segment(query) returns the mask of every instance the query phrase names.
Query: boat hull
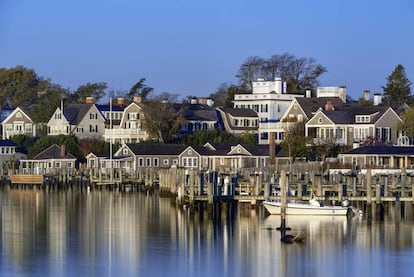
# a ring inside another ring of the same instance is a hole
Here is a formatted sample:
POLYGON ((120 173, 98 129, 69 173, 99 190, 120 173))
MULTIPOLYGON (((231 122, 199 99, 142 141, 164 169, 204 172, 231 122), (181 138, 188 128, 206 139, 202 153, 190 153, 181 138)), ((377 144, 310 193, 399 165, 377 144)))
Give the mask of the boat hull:
MULTIPOLYGON (((319 215, 342 216, 346 216, 348 212, 348 208, 339 206, 323 206, 319 207, 308 204, 294 203, 288 203, 286 207, 286 215, 319 215)), ((263 204, 266 209, 270 214, 275 215, 281 214, 281 202, 276 202, 264 201, 263 204)))

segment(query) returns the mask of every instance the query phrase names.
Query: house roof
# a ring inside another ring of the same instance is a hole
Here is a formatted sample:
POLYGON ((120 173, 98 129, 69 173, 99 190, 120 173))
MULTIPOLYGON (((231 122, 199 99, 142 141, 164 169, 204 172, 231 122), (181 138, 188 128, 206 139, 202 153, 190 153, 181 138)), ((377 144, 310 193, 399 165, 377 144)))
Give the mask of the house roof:
POLYGON ((68 121, 70 125, 78 125, 87 113, 92 106, 94 104, 70 104, 64 108, 64 112, 63 112, 65 117, 68 121))
POLYGON ((414 155, 414 146, 400 146, 380 145, 377 145, 373 146, 364 146, 350 150, 350 151, 343 153, 343 155, 414 155))
POLYGON ((37 160, 54 159, 75 159, 77 158, 70 153, 66 151, 65 150, 62 156, 62 148, 55 144, 53 144, 45 150, 34 157, 33 160, 37 160))
POLYGON ((225 142, 221 143, 209 142, 203 145, 206 147, 209 145, 209 146, 213 147, 214 150, 219 150, 230 151, 232 147, 238 145, 238 143, 233 143, 225 142))
MULTIPOLYGON (((327 117, 337 124, 358 124, 355 119, 357 115, 373 115, 369 123, 374 123, 391 107, 387 106, 373 106, 371 107, 350 107, 340 111, 334 110, 322 111, 327 117)), ((365 124, 368 122, 361 122, 361 124, 365 124)))
POLYGON ((12 141, 7 139, 5 140, 0 140, 0 147, 14 147, 18 146, 12 141))
POLYGON ((185 145, 179 144, 175 144, 153 143, 133 143, 135 144, 128 143, 127 146, 135 155, 179 155, 186 147, 185 145))
POLYGON ((96 104, 97 109, 102 112, 108 112, 112 110, 114 112, 123 112, 125 110, 126 106, 112 105, 112 107, 111 108, 109 104, 96 104))
MULTIPOLYGON (((197 104, 184 104, 180 106, 180 107, 179 113, 183 115, 187 120, 192 121, 216 121, 218 120, 217 113, 216 109, 207 105, 197 104)), ((179 106, 176 106, 175 108, 176 110, 179 106)))
POLYGON ((234 117, 258 117, 257 113, 253 110, 252 109, 234 108, 226 108, 222 107, 224 108, 220 108, 223 112, 227 113, 234 117))
POLYGON ((327 102, 327 101, 331 101, 331 103, 333 106, 335 111, 342 110, 344 109, 344 104, 342 100, 338 97, 331 97, 315 98, 297 97, 296 100, 301 107, 308 118, 311 118, 313 113, 317 111, 321 108, 324 109, 327 102))

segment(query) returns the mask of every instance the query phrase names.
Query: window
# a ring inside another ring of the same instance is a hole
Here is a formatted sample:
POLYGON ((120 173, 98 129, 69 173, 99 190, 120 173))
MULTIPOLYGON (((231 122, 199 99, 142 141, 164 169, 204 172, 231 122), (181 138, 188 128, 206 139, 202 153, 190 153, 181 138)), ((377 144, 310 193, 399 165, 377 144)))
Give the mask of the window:
POLYGON ((367 128, 363 128, 355 127, 354 132, 354 140, 364 140, 368 137, 369 133, 369 129, 367 128))
POLYGON ((128 150, 129 149, 125 148, 123 150, 123 155, 127 155, 128 154, 128 150))
POLYGON ((56 162, 55 164, 55 168, 60 168, 61 167, 61 163, 60 162, 56 162))
POLYGON ((144 162, 143 158, 139 158, 138 163, 139 167, 143 167, 144 162))
POLYGON ((159 165, 159 159, 158 158, 154 158, 153 161, 153 165, 154 167, 158 167, 159 165))
POLYGON ((150 167, 151 165, 151 158, 146 158, 146 167, 150 167))
POLYGON ((355 122, 358 123, 369 123, 370 119, 369 115, 356 115, 355 122))
POLYGON ((72 167, 72 162, 68 162, 67 164, 67 168, 72 168, 73 166, 72 167))
POLYGON ((163 161, 163 165, 166 166, 169 164, 169 160, 168 159, 164 159, 163 161))
POLYGON ((90 119, 97 119, 98 117, 97 118, 97 113, 90 113, 90 119))

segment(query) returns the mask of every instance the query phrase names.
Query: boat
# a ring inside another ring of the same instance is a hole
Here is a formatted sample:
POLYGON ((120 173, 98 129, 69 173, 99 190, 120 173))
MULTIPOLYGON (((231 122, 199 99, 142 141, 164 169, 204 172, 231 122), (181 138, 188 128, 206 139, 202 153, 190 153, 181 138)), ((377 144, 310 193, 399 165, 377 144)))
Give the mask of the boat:
MULTIPOLYGON (((350 207, 338 206, 327 206, 321 205, 319 201, 312 199, 307 202, 302 203, 292 202, 288 202, 286 205, 286 215, 316 215, 321 216, 319 215, 327 216, 325 215, 334 216, 346 216, 350 207)), ((281 214, 281 202, 265 201, 264 200, 263 204, 266 209, 270 214, 275 215, 281 214)))

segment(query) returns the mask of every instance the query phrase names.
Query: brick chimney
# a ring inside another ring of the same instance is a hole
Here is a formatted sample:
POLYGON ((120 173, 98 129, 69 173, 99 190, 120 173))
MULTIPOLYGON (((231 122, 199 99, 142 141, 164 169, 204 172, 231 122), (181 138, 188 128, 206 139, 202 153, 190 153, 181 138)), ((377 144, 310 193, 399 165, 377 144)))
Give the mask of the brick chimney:
POLYGON ((61 148, 61 154, 60 152, 61 156, 61 157, 65 157, 66 155, 66 149, 65 145, 61 145, 60 150, 61 148))
POLYGON ((117 105, 121 107, 125 105, 125 98, 121 97, 118 97, 117 100, 117 105))
POLYGON ((332 104, 332 101, 330 100, 328 100, 325 105, 325 110, 328 111, 334 110, 334 108, 332 104))

